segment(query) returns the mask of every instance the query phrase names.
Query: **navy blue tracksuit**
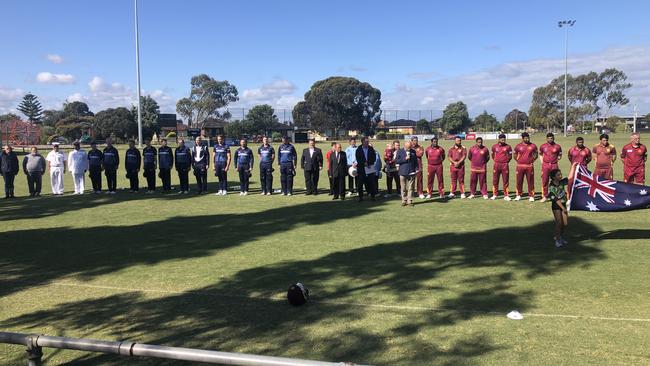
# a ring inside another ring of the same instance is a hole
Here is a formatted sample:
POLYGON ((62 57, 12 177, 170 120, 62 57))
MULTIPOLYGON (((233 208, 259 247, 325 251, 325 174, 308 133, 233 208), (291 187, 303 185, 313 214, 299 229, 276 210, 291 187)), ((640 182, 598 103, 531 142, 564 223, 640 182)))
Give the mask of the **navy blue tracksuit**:
POLYGON ((275 153, 274 149, 271 145, 265 146, 263 145, 258 148, 258 154, 260 157, 260 176, 261 188, 263 193, 272 193, 273 177, 273 169, 272 165, 275 157, 275 153))
POLYGON ((171 191, 171 169, 173 168, 174 158, 172 149, 168 146, 161 146, 158 150, 159 175, 162 181, 162 185, 163 191, 171 191))
POLYGON ((240 192, 248 192, 249 187, 250 171, 253 167, 254 159, 253 153, 251 149, 247 147, 244 148, 240 147, 235 152, 234 157, 235 165, 235 169, 239 172, 240 186, 240 192))
POLYGON ((117 178, 117 170, 119 166, 119 155, 118 151, 115 147, 111 146, 107 147, 103 150, 103 166, 107 180, 108 192, 116 192, 117 178))
POLYGON ((281 177, 281 189, 283 194, 293 194, 293 178, 295 174, 295 167, 297 164, 297 153, 293 145, 289 143, 283 144, 278 148, 279 156, 278 161, 280 169, 281 177))
POLYGON ((156 161, 157 155, 157 151, 154 147, 150 146, 146 146, 143 150, 142 154, 143 156, 143 162, 144 176, 147 181, 147 187, 149 191, 155 191, 156 181, 156 168, 157 166, 156 161))
POLYGON ((136 148, 130 148, 126 151, 125 162, 126 176, 130 182, 130 191, 139 191, 139 181, 138 172, 141 166, 141 156, 140 151, 136 148))
POLYGON ((218 177, 218 190, 226 192, 228 188, 227 177, 227 172, 226 168, 228 164, 228 158, 230 154, 230 151, 228 146, 224 144, 215 144, 213 152, 214 152, 215 176, 218 177))
POLYGON ((207 193, 207 172, 209 165, 209 151, 207 146, 195 146, 192 150, 192 164, 197 183, 198 194, 207 193))
POLYGON ((96 149, 92 149, 88 152, 89 170, 89 174, 92 184, 93 188, 93 192, 100 192, 102 188, 101 172, 102 170, 103 155, 102 151, 96 149))
POLYGON ((189 192, 189 177, 188 179, 189 172, 192 166, 192 155, 190 150, 186 145, 181 147, 177 147, 175 151, 175 164, 178 174, 180 182, 180 192, 189 192))

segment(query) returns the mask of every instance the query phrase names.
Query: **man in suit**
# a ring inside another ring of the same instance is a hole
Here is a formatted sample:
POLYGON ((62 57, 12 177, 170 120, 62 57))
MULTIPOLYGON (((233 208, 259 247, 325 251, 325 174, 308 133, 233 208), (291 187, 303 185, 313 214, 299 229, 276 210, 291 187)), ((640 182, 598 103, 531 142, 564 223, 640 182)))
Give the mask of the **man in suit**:
POLYGON ((357 148, 356 153, 356 164, 358 175, 358 185, 357 189, 359 197, 359 202, 363 201, 363 192, 364 186, 367 193, 371 196, 371 200, 375 201, 375 196, 377 191, 376 187, 377 179, 377 172, 375 166, 377 155, 373 147, 369 145, 369 141, 368 137, 362 137, 362 145, 357 148))
POLYGON ((345 179, 348 174, 346 153, 343 151, 340 143, 336 143, 332 152, 329 157, 329 175, 332 182, 333 200, 340 199, 345 201, 345 179))
POLYGON ((309 147, 303 150, 301 161, 301 165, 304 171, 306 186, 306 194, 309 195, 313 194, 318 195, 318 183, 320 171, 323 166, 323 157, 321 149, 315 147, 315 139, 309 139, 309 147))
POLYGON ((405 205, 413 206, 412 199, 415 188, 415 182, 418 169, 417 152, 413 149, 410 141, 406 141, 404 150, 399 148, 399 142, 395 141, 395 150, 397 150, 396 163, 398 165, 400 180, 402 206, 407 206, 405 205))

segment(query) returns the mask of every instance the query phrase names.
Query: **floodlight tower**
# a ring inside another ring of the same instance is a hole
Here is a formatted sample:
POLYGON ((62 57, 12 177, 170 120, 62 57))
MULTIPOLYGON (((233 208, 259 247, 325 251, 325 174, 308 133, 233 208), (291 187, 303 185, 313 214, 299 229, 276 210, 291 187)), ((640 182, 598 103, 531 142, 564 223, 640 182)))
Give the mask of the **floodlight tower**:
POLYGON ((565 66, 564 89, 564 137, 568 136, 567 135, 567 84, 568 70, 568 33, 569 27, 571 27, 575 24, 576 20, 562 20, 558 22, 558 27, 562 28, 563 26, 565 29, 565 66))

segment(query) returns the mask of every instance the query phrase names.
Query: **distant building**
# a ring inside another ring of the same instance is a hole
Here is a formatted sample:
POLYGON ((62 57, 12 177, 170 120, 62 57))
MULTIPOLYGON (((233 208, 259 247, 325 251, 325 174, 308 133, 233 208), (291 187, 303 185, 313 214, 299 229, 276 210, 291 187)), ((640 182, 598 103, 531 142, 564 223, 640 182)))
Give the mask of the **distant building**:
POLYGON ((208 137, 212 139, 219 135, 225 135, 225 130, 228 123, 223 120, 215 118, 208 118, 198 125, 201 132, 202 136, 208 137))
POLYGON ((399 119, 384 125, 384 129, 389 133, 398 134, 414 134, 416 130, 416 121, 404 119, 399 119))

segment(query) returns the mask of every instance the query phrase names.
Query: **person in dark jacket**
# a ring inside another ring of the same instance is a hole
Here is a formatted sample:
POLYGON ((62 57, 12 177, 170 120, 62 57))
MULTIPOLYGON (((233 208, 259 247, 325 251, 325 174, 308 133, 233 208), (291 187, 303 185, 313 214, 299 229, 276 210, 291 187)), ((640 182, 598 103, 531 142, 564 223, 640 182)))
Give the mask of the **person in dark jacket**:
POLYGON ((208 147, 204 145, 201 136, 197 136, 195 140, 195 147, 191 150, 192 154, 192 165, 196 179, 197 183, 198 194, 207 194, 207 172, 209 165, 210 160, 208 147))
POLYGON ((97 144, 94 140, 91 143, 91 149, 88 153, 88 158, 89 174, 92 184, 92 193, 96 194, 101 193, 102 187, 102 182, 101 175, 103 159, 104 159, 103 152, 97 149, 97 144))
POLYGON ((218 179, 218 191, 215 195, 227 195, 228 186, 227 175, 231 161, 231 154, 228 145, 224 143, 223 135, 217 135, 217 143, 215 144, 213 149, 214 157, 213 171, 218 179))
POLYGON ((269 138, 265 135, 262 140, 262 145, 258 149, 258 154, 260 161, 260 181, 261 185, 262 195, 272 195, 273 175, 273 170, 272 166, 275 159, 275 151, 273 147, 269 144, 269 138))
POLYGON ((278 151, 279 155, 278 160, 281 176, 281 191, 284 196, 291 196, 293 193, 293 178, 296 174, 297 158, 297 153, 293 145, 289 141, 289 136, 283 136, 283 144, 279 146, 278 151))
POLYGON ((126 178, 128 178, 130 182, 130 192, 134 193, 139 191, 139 179, 138 174, 141 167, 141 154, 139 150, 135 147, 135 141, 129 141, 129 147, 126 152, 125 160, 126 178))
POLYGON ((179 194, 187 194, 189 191, 189 172, 192 166, 192 155, 190 150, 184 143, 184 139, 178 139, 178 146, 175 151, 175 165, 179 178, 180 183, 180 187, 179 194))
POLYGON ((158 154, 159 176, 161 178, 162 184, 163 192, 169 192, 171 189, 171 170, 174 164, 174 157, 172 149, 167 145, 167 139, 163 138, 161 141, 161 146, 158 150, 158 154))
POLYGON ((19 164, 17 156, 10 145, 5 145, 1 156, 0 157, 0 172, 4 179, 5 187, 5 198, 14 198, 14 177, 18 174, 19 170, 19 164))
POLYGON ((309 147, 303 150, 301 161, 301 166, 304 171, 306 190, 306 195, 318 195, 318 183, 320 172, 323 167, 323 157, 321 149, 315 147, 315 139, 309 139, 309 147))
POLYGON ((148 137, 145 141, 145 146, 142 152, 143 168, 143 175, 147 181, 147 190, 146 194, 151 194, 155 193, 156 179, 157 157, 157 150, 151 145, 151 141, 148 137))
POLYGON ((40 196, 42 185, 42 177, 46 170, 46 162, 44 157, 38 153, 37 147, 33 146, 30 153, 24 157, 22 165, 23 165, 23 171, 27 178, 29 192, 31 197, 40 196))
POLYGON ((333 198, 334 200, 338 199, 345 200, 345 179, 348 174, 347 160, 346 153, 343 151, 340 143, 336 143, 334 150, 329 157, 329 175, 331 178, 332 184, 333 198))
POLYGON ((251 149, 247 147, 247 139, 240 139, 240 147, 236 150, 234 154, 235 170, 239 172, 240 186, 240 195, 244 195, 244 196, 248 194, 250 176, 252 175, 252 171, 254 162, 254 158, 253 153, 251 149))
POLYGON ((117 170, 119 166, 119 155, 118 151, 112 144, 112 139, 109 137, 106 141, 107 146, 103 151, 103 166, 107 180, 108 194, 116 194, 117 178, 117 170))
POLYGON ((356 166, 358 174, 358 185, 357 189, 358 193, 358 200, 359 202, 363 201, 364 186, 367 193, 371 196, 371 200, 375 201, 375 196, 377 191, 376 187, 377 179, 377 173, 375 166, 376 160, 378 155, 375 151, 373 147, 369 145, 369 141, 368 137, 362 137, 362 145, 356 149, 356 166))
POLYGON ((402 200, 402 206, 407 206, 405 205, 413 206, 412 200, 416 177, 419 165, 417 157, 417 152, 413 149, 410 141, 406 141, 404 150, 399 148, 399 142, 395 141, 395 148, 397 151, 396 163, 398 166, 398 170, 400 177, 401 196, 402 200))

